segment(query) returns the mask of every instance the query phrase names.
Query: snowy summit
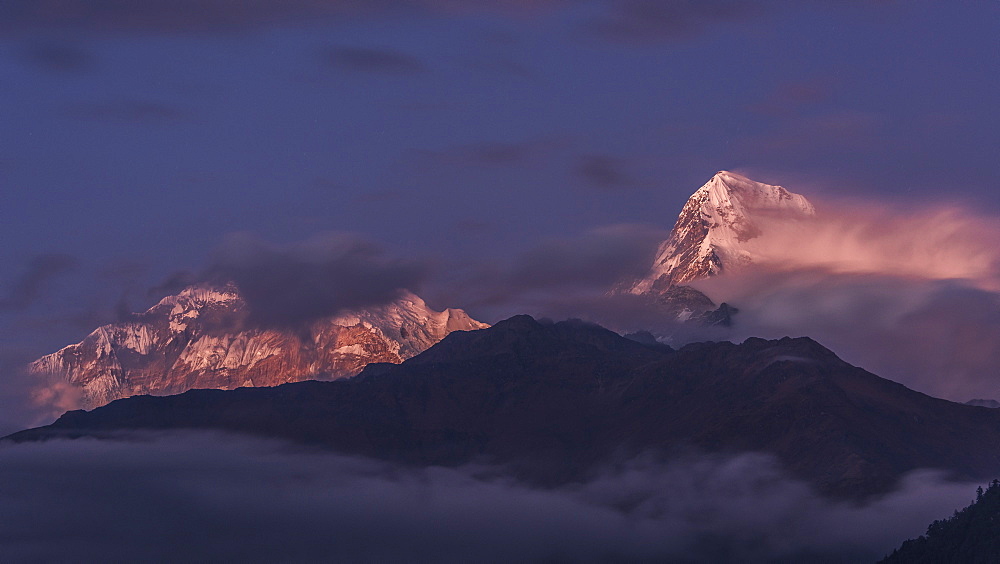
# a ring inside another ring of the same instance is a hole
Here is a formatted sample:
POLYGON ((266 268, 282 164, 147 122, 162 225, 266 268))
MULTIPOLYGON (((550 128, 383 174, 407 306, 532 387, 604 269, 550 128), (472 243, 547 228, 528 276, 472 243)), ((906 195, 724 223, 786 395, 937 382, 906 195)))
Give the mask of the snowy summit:
POLYGON ((763 234, 758 224, 761 217, 795 218, 815 215, 814 206, 802 195, 792 193, 782 187, 760 183, 729 171, 720 171, 690 197, 683 208, 667 240, 661 244, 651 269, 647 275, 626 288, 626 292, 634 294, 662 293, 676 286, 721 273, 727 269, 754 262, 754 255, 747 243, 763 234))

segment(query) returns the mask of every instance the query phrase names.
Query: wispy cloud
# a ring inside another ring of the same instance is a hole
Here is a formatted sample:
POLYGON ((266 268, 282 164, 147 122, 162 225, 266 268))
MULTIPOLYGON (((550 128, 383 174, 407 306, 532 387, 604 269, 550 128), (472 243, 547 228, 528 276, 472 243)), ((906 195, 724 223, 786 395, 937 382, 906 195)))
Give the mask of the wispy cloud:
POLYGON ((626 171, 626 163, 624 159, 606 155, 590 154, 580 157, 575 170, 578 176, 584 179, 589 185, 603 189, 617 189, 632 185, 634 181, 626 171))
POLYGON ((67 116, 78 119, 126 123, 153 123, 174 121, 180 119, 184 116, 184 112, 178 108, 172 105, 154 101, 134 100, 122 100, 113 102, 93 103, 80 103, 69 106, 65 112, 67 116))
POLYGON ((683 38, 698 34, 705 28, 713 24, 744 20, 761 14, 769 8, 766 2, 755 1, 751 2, 728 0, 704 0, 695 2, 684 0, 609 0, 606 4, 604 14, 590 21, 585 29, 599 37, 616 41, 643 42, 683 38))
MULTIPOLYGON (((168 33, 233 31, 292 23, 305 24, 363 16, 395 14, 430 14, 456 16, 471 14, 497 15, 520 21, 547 17, 562 10, 573 10, 586 4, 577 0, 501 0, 490 2, 466 0, 258 0, 243 2, 224 0, 148 0, 141 2, 126 0, 62 0, 56 3, 25 0, 8 0, 0 4, 0 33, 15 34, 59 30, 80 30, 104 33, 127 32, 147 32, 168 33)), ((599 13, 589 18, 583 26, 584 32, 598 38, 620 42, 643 42, 669 40, 694 36, 717 24, 751 19, 777 10, 786 10, 801 4, 837 7, 848 5, 864 6, 881 4, 870 0, 850 2, 823 0, 802 3, 783 0, 599 0, 593 4, 599 13)))
POLYGON ((329 50, 326 54, 329 63, 338 68, 351 71, 360 72, 394 74, 408 74, 422 72, 427 70, 423 63, 415 57, 395 50, 353 47, 337 47, 329 50))
POLYGON ((59 253, 37 255, 29 259, 19 276, 9 282, 4 296, 0 297, 0 312, 12 310, 24 309, 34 303, 49 282, 55 278, 73 270, 78 266, 78 260, 70 255, 59 253))
POLYGON ((814 114, 790 117, 777 123, 771 130, 740 139, 735 149, 737 155, 756 160, 778 157, 808 160, 834 151, 852 153, 885 150, 885 133, 890 120, 888 116, 877 113, 847 109, 838 109, 814 114))
POLYGON ((506 262, 480 261, 449 269, 452 279, 434 290, 446 296, 443 300, 469 309, 486 320, 493 321, 521 313, 558 318, 581 317, 597 322, 608 322, 607 314, 615 312, 615 319, 637 315, 646 320, 656 319, 655 312, 649 312, 648 304, 616 299, 607 295, 609 289, 620 280, 634 278, 644 273, 653 259, 657 246, 667 235, 666 231, 649 225, 619 224, 600 227, 573 236, 542 241, 506 262))
POLYGON ((14 34, 44 30, 81 30, 105 33, 126 32, 149 32, 168 33, 233 31, 290 23, 313 24, 317 21, 384 14, 429 13, 447 14, 490 13, 519 18, 531 17, 571 3, 563 0, 505 0, 486 3, 462 0, 257 0, 242 2, 227 0, 147 0, 140 2, 128 0, 62 0, 58 2, 37 2, 29 0, 8 0, 0 4, 0 33, 14 34))
POLYGON ((547 163, 571 145, 571 140, 564 136, 550 135, 511 141, 488 140, 464 144, 433 151, 426 150, 413 152, 409 158, 411 165, 418 168, 431 166, 447 165, 461 167, 487 167, 526 166, 547 163))
POLYGON ((808 220, 786 221, 779 218, 761 217, 759 221, 763 235, 744 244, 757 256, 756 263, 775 269, 821 269, 834 273, 874 274, 935 280, 962 279, 984 289, 1000 291, 1000 253, 994 243, 1000 239, 1000 227, 994 218, 980 215, 956 205, 941 205, 907 209, 878 202, 848 204, 819 201, 817 216, 808 220))
POLYGON ((96 61, 91 52, 79 44, 66 41, 39 40, 28 42, 23 48, 21 52, 22 59, 26 62, 48 71, 63 73, 76 73, 90 70, 96 66, 96 61))

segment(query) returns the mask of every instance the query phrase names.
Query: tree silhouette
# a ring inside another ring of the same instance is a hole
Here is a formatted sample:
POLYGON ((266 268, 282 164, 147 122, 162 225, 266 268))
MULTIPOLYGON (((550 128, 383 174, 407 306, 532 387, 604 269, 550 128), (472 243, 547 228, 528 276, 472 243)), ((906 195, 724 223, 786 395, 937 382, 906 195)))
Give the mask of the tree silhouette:
POLYGON ((944 520, 937 520, 930 524, 925 534, 915 539, 906 541, 890 555, 880 562, 887 564, 943 564, 954 563, 983 564, 1000 562, 1000 481, 994 479, 985 491, 981 486, 976 489, 976 501, 960 511, 956 511, 952 517, 944 520))

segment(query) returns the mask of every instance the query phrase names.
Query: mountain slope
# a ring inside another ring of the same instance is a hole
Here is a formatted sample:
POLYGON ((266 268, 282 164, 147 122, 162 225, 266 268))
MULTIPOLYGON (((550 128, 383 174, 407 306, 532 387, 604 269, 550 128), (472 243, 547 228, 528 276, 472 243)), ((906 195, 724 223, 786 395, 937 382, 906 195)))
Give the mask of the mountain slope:
POLYGON ((625 286, 624 291, 635 294, 661 294, 674 287, 718 274, 754 261, 751 241, 762 234, 760 217, 800 218, 815 215, 815 209, 805 197, 789 192, 783 187, 763 184, 731 172, 720 171, 690 197, 684 206, 668 238, 659 248, 652 267, 646 276, 625 286))
POLYGON ((418 297, 408 292, 390 304, 319 320, 302 331, 246 326, 247 305, 234 285, 222 287, 195 286, 165 298, 145 312, 128 321, 99 327, 82 341, 32 362, 30 370, 39 375, 48 375, 81 387, 87 407, 96 407, 117 399, 140 394, 173 394, 196 388, 230 389, 243 386, 270 386, 320 377, 333 378, 355 375, 370 362, 398 363, 426 349, 452 331, 485 328, 460 310, 433 311, 418 297))
POLYGON ((395 366, 373 365, 354 378, 332 382, 306 382, 270 388, 243 388, 231 391, 192 391, 178 396, 129 398, 89 412, 69 412, 50 426, 14 434, 12 440, 111 434, 136 429, 215 429, 291 439, 348 453, 423 465, 458 465, 479 460, 506 465, 516 477, 544 484, 560 484, 582 479, 609 462, 651 450, 667 457, 690 450, 727 453, 754 451, 774 454, 790 472, 831 495, 857 498, 888 491, 904 473, 920 468, 943 468, 959 478, 981 479, 1000 472, 1000 411, 961 405, 929 397, 844 363, 828 350, 807 338, 692 344, 676 352, 662 345, 642 345, 599 327, 578 322, 543 324, 523 315, 479 331, 453 333, 423 353, 395 366))

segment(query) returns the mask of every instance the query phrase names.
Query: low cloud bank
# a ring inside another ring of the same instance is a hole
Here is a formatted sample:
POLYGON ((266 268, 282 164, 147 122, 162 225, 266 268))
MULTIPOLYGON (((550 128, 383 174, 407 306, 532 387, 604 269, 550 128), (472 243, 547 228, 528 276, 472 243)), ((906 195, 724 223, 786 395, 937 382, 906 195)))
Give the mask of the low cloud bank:
POLYGON ((832 501, 817 496, 805 484, 787 478, 770 457, 751 454, 733 457, 697 456, 668 463, 647 456, 610 468, 591 482, 550 490, 533 489, 506 478, 499 469, 487 467, 404 469, 380 462, 297 450, 285 444, 207 434, 136 435, 129 441, 75 440, 0 446, 0 542, 4 554, 12 560, 167 559, 266 561, 361 560, 466 561, 485 558, 494 561, 573 561, 682 559, 693 562, 876 559, 909 537, 922 533, 927 524, 970 502, 976 485, 948 483, 932 472, 909 474, 898 491, 864 506, 832 501))

